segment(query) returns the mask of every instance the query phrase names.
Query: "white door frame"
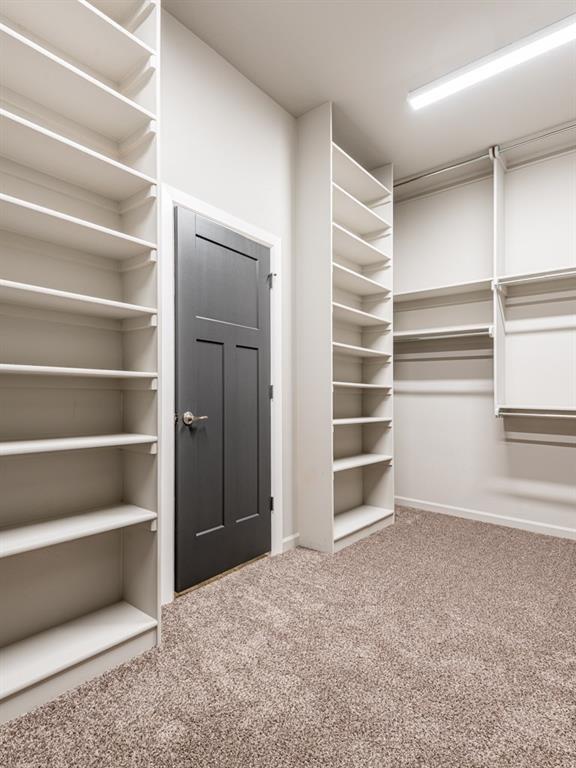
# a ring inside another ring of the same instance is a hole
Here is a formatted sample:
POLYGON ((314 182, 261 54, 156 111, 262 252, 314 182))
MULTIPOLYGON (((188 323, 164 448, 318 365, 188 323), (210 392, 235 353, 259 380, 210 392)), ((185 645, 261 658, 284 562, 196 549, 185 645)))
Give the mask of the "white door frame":
POLYGON ((283 410, 282 365, 281 238, 268 232, 169 185, 162 184, 160 194, 161 216, 161 243, 159 263, 160 297, 159 358, 160 362, 159 413, 160 471, 159 475, 161 572, 160 571, 161 599, 163 604, 172 601, 174 596, 175 466, 175 290, 174 210, 176 206, 186 208, 269 248, 271 271, 273 275, 270 310, 271 316, 271 382, 274 388, 274 396, 271 402, 271 491, 274 501, 271 523, 271 554, 280 554, 283 549, 283 499, 282 476, 283 430, 282 416, 283 410))

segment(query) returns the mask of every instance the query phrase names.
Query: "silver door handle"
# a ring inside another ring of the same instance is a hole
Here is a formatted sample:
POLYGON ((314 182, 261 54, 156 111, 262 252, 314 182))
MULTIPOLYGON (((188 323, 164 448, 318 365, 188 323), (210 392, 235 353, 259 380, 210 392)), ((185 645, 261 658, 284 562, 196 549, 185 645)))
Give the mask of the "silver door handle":
POLYGON ((182 414, 182 420, 185 425, 189 426, 193 426, 199 422, 208 420, 208 416, 195 416, 191 411, 187 411, 182 414))

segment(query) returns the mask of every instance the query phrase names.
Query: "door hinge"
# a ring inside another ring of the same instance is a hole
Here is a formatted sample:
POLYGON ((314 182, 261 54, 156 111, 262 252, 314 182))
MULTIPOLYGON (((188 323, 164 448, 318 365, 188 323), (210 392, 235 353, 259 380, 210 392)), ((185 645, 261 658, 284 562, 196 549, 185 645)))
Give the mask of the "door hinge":
POLYGON ((272 495, 270 498, 270 511, 273 511, 274 509, 274 498, 272 495))
POLYGON ((274 278, 277 277, 277 273, 270 272, 267 276, 267 280, 269 288, 271 289, 273 288, 274 278))
POLYGON ((273 399, 274 397, 274 385, 269 385, 269 399, 273 399))

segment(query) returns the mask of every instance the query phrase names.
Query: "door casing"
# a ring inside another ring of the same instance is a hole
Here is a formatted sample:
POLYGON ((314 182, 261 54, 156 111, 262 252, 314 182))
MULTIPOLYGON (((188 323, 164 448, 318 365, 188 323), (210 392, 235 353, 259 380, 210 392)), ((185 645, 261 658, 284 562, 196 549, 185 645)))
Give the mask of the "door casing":
POLYGON ((284 444, 282 368, 282 303, 281 238, 166 184, 162 184, 160 190, 160 229, 161 233, 159 266, 160 280, 159 304, 161 321, 159 331, 160 354, 159 405, 159 422, 158 426, 160 471, 159 508, 158 520, 161 554, 159 578, 162 604, 173 601, 174 595, 175 465, 175 363, 174 248, 174 207, 184 207, 269 248, 271 269, 273 276, 272 289, 270 295, 271 380, 275 394, 271 402, 271 491, 274 501, 271 523, 271 555, 279 554, 284 550, 283 529, 283 448, 284 444))

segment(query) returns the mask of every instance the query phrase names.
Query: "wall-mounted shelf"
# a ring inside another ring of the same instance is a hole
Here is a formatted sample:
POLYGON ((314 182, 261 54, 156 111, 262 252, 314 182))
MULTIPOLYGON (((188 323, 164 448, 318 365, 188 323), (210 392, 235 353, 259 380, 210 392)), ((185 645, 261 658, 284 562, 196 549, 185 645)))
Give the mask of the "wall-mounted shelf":
POLYGON ((361 358, 380 358, 385 360, 389 359, 391 355, 382 351, 364 347, 337 342, 333 342, 333 352, 340 355, 361 358))
POLYGON ((144 190, 154 183, 154 179, 82 145, 4 109, 0 109, 0 151, 3 156, 23 165, 30 166, 41 172, 101 195, 115 201, 122 201, 144 190))
POLYGON ((121 141, 133 135, 136 131, 144 129, 155 119, 155 115, 90 75, 5 25, 0 23, 0 81, 4 86, 53 111, 112 140, 121 141))
POLYGON ((0 279, 0 301, 5 303, 84 315, 114 319, 124 319, 138 317, 155 316, 157 312, 156 308, 137 305, 38 286, 0 279))
POLYGON ((76 0, 72 2, 56 2, 50 7, 50 11, 46 12, 45 0, 19 0, 3 4, 3 13, 12 22, 24 28, 78 63, 91 69, 109 80, 118 83, 138 67, 144 64, 153 52, 148 46, 90 3, 83 0, 76 0))
POLYGON ((53 366, 19 364, 5 363, 0 363, 0 374, 65 377, 138 380, 152 381, 158 377, 157 372, 149 372, 125 370, 101 369, 75 367, 53 366))
POLYGON ((333 420, 333 425, 336 426, 356 425, 371 424, 389 424, 392 422, 392 418, 382 417, 352 417, 350 418, 337 418, 333 420))
POLYGON ((390 321, 372 313, 367 312, 337 302, 333 302, 333 320, 361 327, 385 327, 390 325, 390 321))
POLYGON ((113 435, 101 435, 33 440, 23 440, 0 442, 0 456, 22 455, 103 448, 122 448, 141 445, 156 445, 157 437, 152 435, 138 434, 115 434, 113 435))
POLYGON ((104 651, 156 627, 157 621, 128 603, 122 601, 5 647, 0 652, 3 673, 0 693, 2 697, 12 695, 104 651))
POLYGON ((372 465, 380 463, 390 463, 393 457, 388 455, 374 454, 361 454, 343 458, 335 459, 333 463, 333 472, 338 472, 372 465))
POLYGON ((394 331, 394 340, 401 342, 410 342, 414 341, 468 337, 477 336, 492 336, 492 326, 487 324, 467 324, 469 325, 453 326, 438 328, 430 328, 407 331, 394 331))
POLYGON ((370 208, 362 203, 346 191, 334 183, 333 188, 333 212, 334 222, 362 236, 370 236, 385 232, 390 229, 391 225, 379 216, 370 208))
POLYGON ((364 204, 384 200, 390 197, 390 190, 373 176, 336 144, 332 143, 333 177, 335 183, 364 204))
POLYGON ((456 296, 491 290, 492 281, 490 277, 485 279, 477 280, 460 283, 444 285, 415 291, 407 291, 399 292, 394 294, 394 305, 421 300, 438 299, 452 296, 456 296))
POLYGON ((154 0, 91 0, 92 5, 96 7, 103 13, 118 23, 124 26, 130 22, 137 13, 142 21, 147 17, 156 4, 154 0))
POLYGON ((34 238, 93 254, 119 259, 127 258, 148 253, 156 248, 154 243, 80 219, 4 194, 0 194, 0 227, 20 235, 34 238))
POLYGON ((375 392, 382 391, 391 391, 391 386, 358 382, 333 381, 333 386, 335 389, 371 391, 375 392))
POLYGON ((383 520, 393 516, 395 511, 374 506, 366 505, 362 505, 338 514, 334 517, 334 540, 338 541, 348 536, 383 520))
POLYGON ((560 407, 522 406, 499 406, 497 409, 497 416, 502 417, 521 417, 542 418, 565 419, 576 419, 576 407, 570 407, 564 408, 560 407))
POLYGON ((334 286, 343 290, 362 296, 390 295, 390 290, 376 281, 360 273, 334 262, 333 265, 333 280, 334 286))
POLYGON ((333 250, 334 254, 360 266, 371 266, 384 264, 390 261, 389 256, 381 251, 373 245, 359 237, 352 232, 336 223, 333 223, 333 250))
POLYGON ((108 531, 127 527, 156 519, 156 513, 133 505, 122 504, 78 514, 36 522, 21 526, 16 526, 0 529, 0 558, 7 557, 77 539, 99 534, 108 531))
POLYGON ((495 282, 496 286, 511 286, 529 288, 543 286, 550 282, 559 283, 566 281, 573 282, 576 278, 576 267, 568 267, 568 268, 537 272, 503 276, 496 278, 495 282))

